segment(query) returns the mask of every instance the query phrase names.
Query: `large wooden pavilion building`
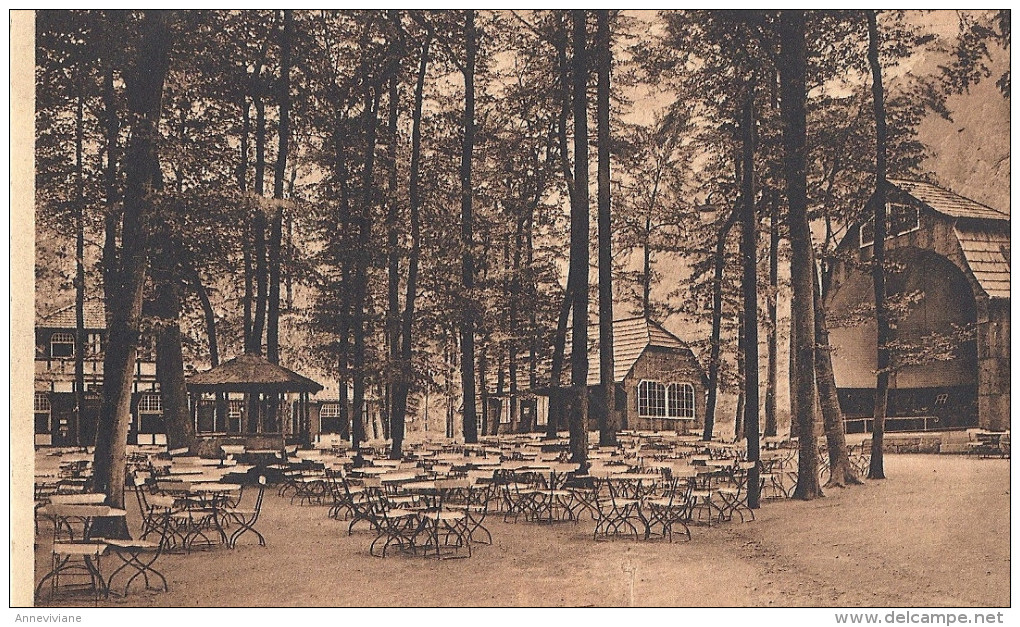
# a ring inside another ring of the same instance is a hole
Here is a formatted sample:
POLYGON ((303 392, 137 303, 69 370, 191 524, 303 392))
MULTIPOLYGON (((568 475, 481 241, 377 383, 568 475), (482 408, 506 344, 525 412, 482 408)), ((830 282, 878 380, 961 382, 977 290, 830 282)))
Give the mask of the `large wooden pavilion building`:
MULTIPOLYGON (((887 290, 892 298, 904 304, 894 331, 900 355, 915 351, 913 361, 895 358, 890 380, 890 430, 935 430, 975 427, 997 430, 1010 428, 1010 215, 926 182, 894 179, 888 181, 887 290)), ((877 349, 873 286, 868 265, 873 253, 873 223, 865 222, 851 228, 838 247, 827 297, 835 377, 849 432, 871 429, 877 349)))

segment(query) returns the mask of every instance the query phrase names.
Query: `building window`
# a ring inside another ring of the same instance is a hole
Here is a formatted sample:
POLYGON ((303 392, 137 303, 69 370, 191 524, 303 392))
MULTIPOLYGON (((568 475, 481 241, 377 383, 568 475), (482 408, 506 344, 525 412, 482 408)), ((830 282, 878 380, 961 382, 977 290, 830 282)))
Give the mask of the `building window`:
POLYGON ((661 383, 653 381, 641 381, 638 386, 638 396, 637 400, 638 410, 638 415, 646 417, 664 417, 667 415, 666 396, 666 387, 661 383))
POLYGON ((338 403, 325 403, 320 406, 319 412, 320 422, 320 432, 327 433, 339 433, 342 431, 341 414, 341 405, 338 403))
POLYGON ((88 356, 97 357, 102 354, 102 335, 97 333, 98 334, 89 334, 88 339, 88 356))
POLYGON ((50 342, 50 356, 54 358, 69 358, 74 356, 74 347, 75 343, 73 334, 64 332, 56 332, 51 335, 50 342))
POLYGON ((140 398, 138 404, 138 409, 139 413, 162 413, 163 409, 162 407, 161 396, 158 394, 143 394, 140 398))
POLYGON ((139 433, 153 434, 156 433, 164 433, 163 411, 161 398, 160 394, 148 393, 140 396, 138 403, 139 427, 138 429, 139 433))
POLYGON ((326 403, 321 406, 319 414, 321 418, 340 418, 340 407, 339 403, 326 403))
MULTIPOLYGON (((903 203, 888 203, 887 208, 887 230, 886 239, 905 234, 919 229, 919 210, 915 205, 903 203)), ((864 248, 874 243, 874 219, 872 218, 861 224, 860 231, 860 247, 864 248)))
POLYGON ((694 386, 689 383, 672 383, 667 388, 668 414, 669 418, 686 419, 695 419, 695 397, 694 386))
POLYGON ((35 434, 51 434, 51 404, 48 392, 35 392, 34 397, 34 412, 35 434))

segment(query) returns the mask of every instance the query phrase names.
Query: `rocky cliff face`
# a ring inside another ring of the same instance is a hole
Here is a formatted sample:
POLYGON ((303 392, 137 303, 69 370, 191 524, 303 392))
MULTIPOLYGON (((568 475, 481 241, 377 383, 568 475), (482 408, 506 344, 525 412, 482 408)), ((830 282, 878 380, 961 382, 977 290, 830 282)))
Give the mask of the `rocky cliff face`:
POLYGON ((1009 66, 1009 51, 994 50, 990 77, 973 86, 968 93, 951 97, 948 102, 953 120, 948 121, 936 116, 931 116, 923 122, 919 130, 920 139, 929 147, 930 155, 923 167, 936 175, 939 183, 955 192, 1005 212, 1010 212, 1010 103, 998 90, 995 81, 1009 66))

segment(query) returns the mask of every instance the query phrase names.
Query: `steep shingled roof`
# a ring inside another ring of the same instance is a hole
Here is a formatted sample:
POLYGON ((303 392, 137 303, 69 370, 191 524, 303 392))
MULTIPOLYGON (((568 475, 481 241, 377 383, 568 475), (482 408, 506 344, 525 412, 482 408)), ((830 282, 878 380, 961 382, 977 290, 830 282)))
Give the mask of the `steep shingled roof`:
POLYGON ((187 384, 190 389, 201 392, 252 392, 256 391, 275 392, 300 391, 314 393, 323 389, 322 385, 279 365, 270 362, 262 356, 247 354, 243 354, 219 365, 213 369, 188 377, 187 384))
MULTIPOLYGON (((37 315, 35 325, 39 328, 48 328, 71 329, 76 328, 76 312, 74 304, 53 311, 48 314, 37 315)), ((86 301, 84 308, 84 321, 86 329, 101 330, 106 328, 106 312, 102 301, 86 301)))
POLYGON ((930 183, 900 179, 886 179, 889 183, 911 196, 935 211, 951 217, 1002 220, 1010 220, 1010 215, 959 195, 930 183))
POLYGON ((955 222, 954 231, 971 274, 990 299, 1008 299, 1010 295, 1010 236, 1006 228, 1011 218, 1007 214, 929 183, 899 179, 888 179, 889 184, 941 215, 964 220, 955 222))
MULTIPOLYGON (((685 350, 689 351, 687 344, 655 322, 642 317, 613 320, 614 351, 614 381, 618 383, 623 381, 645 349, 650 346, 665 348, 685 350)), ((588 330, 589 342, 589 364, 587 386, 600 385, 600 361, 598 337, 599 337, 598 325, 590 325, 588 330)), ((569 378, 569 356, 572 348, 569 333, 565 353, 566 357, 564 371, 569 378)))
POLYGON ((994 299, 1008 299, 1010 295, 1010 238, 1008 233, 974 229, 964 229, 957 225, 955 231, 968 265, 975 278, 988 297, 994 299))

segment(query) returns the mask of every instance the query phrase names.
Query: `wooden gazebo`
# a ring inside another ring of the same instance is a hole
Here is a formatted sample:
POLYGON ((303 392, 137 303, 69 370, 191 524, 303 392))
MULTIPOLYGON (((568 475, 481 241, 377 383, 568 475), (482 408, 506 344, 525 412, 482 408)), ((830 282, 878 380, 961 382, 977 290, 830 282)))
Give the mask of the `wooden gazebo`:
MULTIPOLYGON (((308 403, 309 395, 322 391, 323 385, 268 360, 260 355, 243 354, 206 371, 191 376, 187 381, 187 387, 192 398, 193 418, 198 424, 199 401, 202 394, 215 394, 221 399, 231 393, 245 394, 246 404, 245 414, 239 425, 236 434, 242 436, 280 436, 285 443, 288 432, 285 422, 279 415, 281 404, 289 393, 298 393, 297 419, 298 429, 296 434, 303 445, 310 445, 310 436, 308 403)), ((216 402, 214 414, 228 411, 226 402, 216 402)), ((214 424, 228 424, 225 416, 219 416, 214 420, 214 424)))

